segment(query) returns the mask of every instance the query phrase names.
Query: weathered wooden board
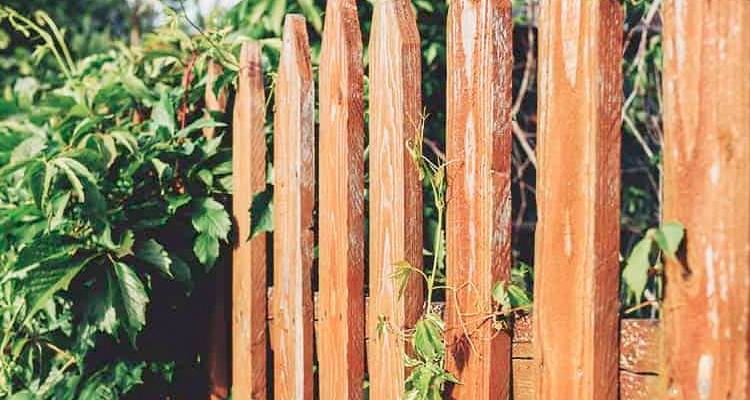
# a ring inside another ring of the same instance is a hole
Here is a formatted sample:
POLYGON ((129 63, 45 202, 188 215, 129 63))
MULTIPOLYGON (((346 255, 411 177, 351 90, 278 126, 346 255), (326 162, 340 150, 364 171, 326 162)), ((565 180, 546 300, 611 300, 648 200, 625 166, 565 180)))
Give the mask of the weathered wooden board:
POLYGON ((534 358, 537 370, 537 399, 609 400, 618 397, 618 299, 620 267, 619 263, 620 151, 622 87, 621 64, 622 57, 623 9, 619 0, 594 1, 549 1, 542 4, 539 38, 539 134, 537 180, 537 196, 539 219, 536 232, 534 318, 534 358))
POLYGON ((324 399, 362 399, 365 356, 364 259, 364 132, 362 43, 355 0, 329 0, 326 5, 325 22, 319 69, 320 84, 319 203, 319 309, 317 334, 320 385, 320 397, 324 399))
MULTIPOLYGON (((209 398, 219 400, 228 398, 230 390, 229 376, 230 372, 229 337, 229 326, 227 322, 228 308, 227 302, 229 281, 228 277, 229 267, 225 262, 215 267, 214 284, 214 299, 210 315, 208 341, 207 363, 209 386, 209 398)), ((222 70, 221 64, 210 59, 207 64, 206 87, 204 94, 205 109, 209 111, 224 112, 226 108, 226 95, 224 90, 218 97, 213 91, 207 89, 213 86, 222 70)), ((203 129, 203 135, 207 138, 214 138, 215 127, 208 127, 203 129)))
POLYGON ((274 230, 274 300, 272 308, 271 337, 274 361, 274 397, 281 399, 313 399, 313 306, 311 274, 313 259, 313 220, 315 176, 314 165, 314 86, 305 18, 299 15, 287 15, 284 25, 282 50, 275 94, 274 145, 274 206, 273 210, 274 230))
POLYGON ((370 303, 367 332, 370 337, 367 345, 370 397, 374 399, 400 399, 403 393, 405 374, 402 355, 405 345, 396 331, 412 326, 421 313, 423 305, 422 283, 420 279, 410 279, 403 297, 398 298, 397 284, 392 277, 394 263, 405 260, 417 269, 422 267, 422 192, 417 171, 406 148, 407 140, 416 137, 421 124, 421 51, 415 16, 409 1, 405 0, 375 1, 369 49, 370 143, 369 195, 370 213, 369 289, 370 303), (374 335, 378 324, 384 319, 391 328, 382 330, 382 335, 374 335))
POLYGON ((244 43, 241 50, 239 80, 234 102, 232 136, 233 156, 232 161, 234 191, 232 205, 234 222, 237 227, 237 236, 233 238, 232 265, 232 398, 243 399, 265 399, 267 391, 266 373, 267 369, 267 345, 266 322, 267 308, 266 295, 267 279, 266 234, 260 234, 249 240, 251 232, 249 212, 254 195, 265 190, 266 149, 264 128, 266 117, 261 50, 257 43, 244 43))
POLYGON ((686 229, 686 243, 676 260, 667 262, 664 313, 664 355, 663 384, 664 396, 676 399, 744 399, 748 397, 748 316, 750 273, 748 268, 750 232, 750 166, 748 162, 750 138, 750 1, 700 1, 666 0, 663 9, 664 33, 664 221, 681 221, 686 229))
POLYGON ((511 221, 510 176, 512 141, 512 25, 511 4, 509 0, 455 0, 451 3, 448 21, 447 141, 447 282, 454 290, 448 292, 446 304, 446 341, 448 348, 447 368, 463 383, 451 387, 449 399, 509 399, 511 370, 510 365, 511 339, 508 333, 497 334, 491 325, 492 319, 481 319, 476 316, 493 312, 492 290, 495 283, 510 279, 511 249, 511 221))

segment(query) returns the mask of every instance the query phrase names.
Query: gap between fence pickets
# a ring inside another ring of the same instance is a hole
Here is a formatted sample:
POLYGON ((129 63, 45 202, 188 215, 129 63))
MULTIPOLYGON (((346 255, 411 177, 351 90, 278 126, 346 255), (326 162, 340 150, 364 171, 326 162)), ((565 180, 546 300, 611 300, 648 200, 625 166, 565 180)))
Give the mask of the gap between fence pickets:
MULTIPOLYGON (((620 329, 620 369, 626 373, 645 376, 657 376, 659 369, 658 357, 652 357, 657 353, 661 328, 658 320, 644 319, 622 319, 620 329)), ((530 315, 517 316, 513 323, 513 342, 512 359, 517 360, 533 360, 533 350, 531 346, 533 339, 532 320, 530 315)), ((316 321, 319 314, 318 295, 317 291, 314 295, 314 320, 316 321)), ((442 302, 435 302, 435 308, 438 312, 443 313, 446 305, 442 302)), ((271 304, 274 294, 273 287, 268 287, 268 304, 271 304)), ((365 301, 365 307, 367 310, 369 300, 366 296, 365 301)), ((268 319, 272 319, 271 313, 267 313, 268 319)), ((370 336, 365 332, 365 341, 370 336)))

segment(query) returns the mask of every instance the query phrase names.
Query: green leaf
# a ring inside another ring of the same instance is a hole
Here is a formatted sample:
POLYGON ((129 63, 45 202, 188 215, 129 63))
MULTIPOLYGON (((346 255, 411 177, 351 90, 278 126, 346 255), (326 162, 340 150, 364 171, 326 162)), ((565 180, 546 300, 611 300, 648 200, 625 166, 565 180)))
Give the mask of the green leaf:
POLYGON ((191 133, 205 128, 216 127, 223 127, 227 126, 225 123, 219 122, 212 119, 203 118, 199 118, 191 124, 180 130, 176 134, 177 137, 185 137, 191 133))
POLYGON ((27 303, 27 308, 26 321, 30 320, 32 316, 49 302, 56 293, 62 290, 67 290, 71 282, 80 272, 95 256, 87 256, 89 257, 61 258, 39 264, 27 272, 26 278, 22 280, 22 292, 24 293, 27 303))
POLYGON ((156 127, 165 127, 170 134, 174 134, 175 130, 175 112, 167 91, 162 91, 159 102, 154 107, 150 118, 156 127))
POLYGON ((157 176, 160 181, 163 180, 165 174, 168 170, 171 171, 171 167, 167 164, 157 158, 152 158, 151 161, 157 174, 157 176))
POLYGON ((271 186, 269 184, 263 192, 256 193, 253 197, 252 204, 250 210, 250 217, 251 227, 249 240, 265 232, 273 232, 273 195, 271 186))
POLYGON ((122 82, 125 89, 127 93, 141 101, 146 100, 146 103, 152 99, 153 95, 143 82, 143 81, 134 75, 131 70, 121 75, 122 82))
POLYGON ((531 304, 532 302, 527 292, 522 288, 514 283, 510 283, 506 288, 511 305, 514 308, 522 307, 531 304))
POLYGON ((228 214, 222 204, 211 198, 205 198, 200 202, 195 215, 193 216, 192 223, 197 232, 207 234, 211 236, 227 240, 228 234, 231 228, 231 222, 228 214))
POLYGON ((654 233, 654 239, 661 251, 671 259, 675 259, 679 247, 684 237, 684 226, 679 222, 674 221, 665 223, 658 229, 654 233))
POLYGON ((134 270, 126 264, 118 261, 114 263, 114 268, 117 279, 121 304, 125 312, 126 330, 130 338, 132 344, 135 344, 135 338, 144 326, 146 321, 145 317, 146 309, 149 299, 147 295, 143 284, 134 270))
POLYGON ((156 267, 159 272, 169 278, 174 278, 171 268, 172 261, 163 246, 153 239, 149 239, 136 247, 135 252, 135 257, 156 267))
POLYGON ((649 235, 647 235, 636 244, 627 259, 626 264, 622 274, 624 282, 631 293, 630 294, 635 297, 636 303, 640 303, 642 295, 648 281, 648 271, 651 266, 649 257, 651 252, 653 241, 649 235))
POLYGON ((413 340, 413 345, 416 352, 425 360, 433 360, 443 356, 445 348, 442 340, 443 330, 443 325, 439 318, 435 315, 430 313, 426 315, 418 321, 415 327, 415 332, 413 340))
POLYGON ((200 233, 196 239, 193 249, 195 255, 201 263, 209 267, 214 264, 219 255, 219 243, 217 237, 204 233, 200 233))
POLYGON ((408 282, 412 272, 414 268, 411 265, 407 260, 402 260, 393 264, 394 271, 391 275, 391 278, 394 279, 398 289, 398 299, 402 298, 406 288, 408 282))

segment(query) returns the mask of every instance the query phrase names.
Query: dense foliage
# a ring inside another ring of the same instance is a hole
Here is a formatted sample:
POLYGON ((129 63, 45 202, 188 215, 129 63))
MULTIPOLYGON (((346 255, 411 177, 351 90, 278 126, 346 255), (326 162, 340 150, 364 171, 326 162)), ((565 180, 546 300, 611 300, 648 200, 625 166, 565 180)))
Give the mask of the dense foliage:
POLYGON ((17 80, 11 98, 0 102, 0 160, 0 306, 3 311, 0 362, 0 395, 15 398, 116 398, 141 382, 145 368, 169 377, 169 364, 147 364, 136 359, 123 358, 98 368, 87 362, 106 336, 119 346, 138 347, 138 336, 146 323, 147 308, 153 289, 177 284, 189 293, 195 276, 200 276, 215 263, 220 253, 220 241, 228 241, 231 224, 223 203, 231 189, 231 160, 221 134, 209 140, 202 135, 202 128, 225 126, 195 110, 205 91, 203 78, 207 56, 225 61, 225 72, 218 85, 230 83, 237 64, 227 47, 218 47, 221 36, 189 38, 174 23, 151 34, 142 49, 120 48, 74 61, 59 30, 45 14, 37 13, 31 20, 7 8, 0 8, 0 15, 20 32, 41 37, 43 41, 36 51, 52 55, 60 72, 59 84, 40 82, 30 77, 17 80), (194 81, 182 82, 186 71, 194 73, 194 81))

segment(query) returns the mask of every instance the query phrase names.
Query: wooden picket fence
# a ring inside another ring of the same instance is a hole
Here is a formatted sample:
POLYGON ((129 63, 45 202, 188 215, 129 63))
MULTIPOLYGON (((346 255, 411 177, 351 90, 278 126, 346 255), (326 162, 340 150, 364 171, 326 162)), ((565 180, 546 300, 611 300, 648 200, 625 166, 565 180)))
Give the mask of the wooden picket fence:
MULTIPOLYGON (((457 319, 489 309, 493 283, 509 277, 511 258, 511 216, 512 24, 510 0, 452 0, 448 24, 447 130, 447 284, 458 288, 455 301, 446 301, 448 367, 461 381, 449 395, 456 399, 747 399, 750 208, 750 1, 663 1, 664 219, 683 222, 688 237, 678 259, 666 263, 667 285, 662 322, 619 319, 619 237, 623 6, 619 0, 543 1, 539 29, 538 224, 536 233, 534 316, 516 319, 512 332, 496 334, 488 323, 468 323, 475 347, 466 346, 457 319)), ((304 17, 287 15, 275 93, 273 147, 274 175, 273 236, 260 235, 246 242, 250 230, 247 211, 254 195, 265 189, 265 98, 260 46, 250 43, 242 48, 240 81, 234 108, 234 214, 239 230, 231 271, 231 370, 223 364, 226 346, 211 353, 213 396, 223 398, 231 388, 233 399, 363 399, 366 380, 370 400, 401 399, 406 375, 402 359, 405 343, 391 330, 375 335, 377 321, 384 318, 397 327, 410 327, 424 310, 421 280, 413 278, 400 298, 392 275, 394 263, 404 260, 422 268, 422 190, 405 144, 417 136, 421 120, 420 41, 414 14, 408 0, 375 1, 369 48, 369 266, 365 267, 365 143, 362 41, 355 0, 328 0, 319 72, 319 132, 315 132, 315 87, 304 17), (314 208, 317 194, 318 300, 312 290, 314 208), (273 240, 273 276, 267 276, 267 240, 273 240)))

